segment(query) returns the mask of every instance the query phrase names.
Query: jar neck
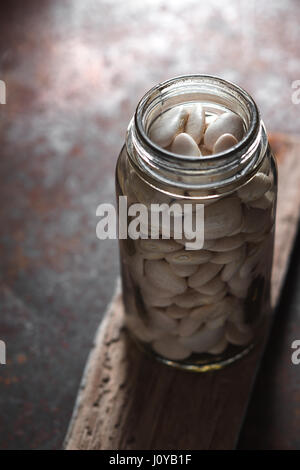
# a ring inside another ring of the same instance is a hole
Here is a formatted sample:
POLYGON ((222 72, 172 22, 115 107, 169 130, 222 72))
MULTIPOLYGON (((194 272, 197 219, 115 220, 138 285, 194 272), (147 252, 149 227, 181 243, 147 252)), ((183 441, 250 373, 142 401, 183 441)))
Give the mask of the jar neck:
POLYGON ((161 184, 189 190, 198 189, 210 189, 225 188, 229 186, 243 184, 244 179, 254 173, 261 162, 267 147, 267 141, 265 129, 260 117, 256 104, 247 92, 235 85, 219 78, 205 75, 188 75, 169 80, 158 85, 145 94, 139 103, 134 116, 130 123, 127 133, 126 142, 127 152, 132 163, 145 177, 161 184), (162 113, 175 106, 194 102, 201 102, 206 110, 227 110, 238 114, 244 122, 245 132, 243 139, 234 147, 223 152, 198 158, 179 155, 163 149, 150 140, 148 134, 151 124, 162 113))

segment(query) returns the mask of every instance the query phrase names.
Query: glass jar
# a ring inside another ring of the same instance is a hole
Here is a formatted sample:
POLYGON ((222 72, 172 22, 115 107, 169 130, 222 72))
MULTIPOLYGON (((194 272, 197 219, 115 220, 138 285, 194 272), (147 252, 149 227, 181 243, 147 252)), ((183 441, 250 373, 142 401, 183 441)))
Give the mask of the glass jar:
MULTIPOLYGON (((141 238, 126 236, 124 229, 120 240, 121 271, 126 325, 131 335, 142 348, 160 361, 172 366, 198 371, 218 369, 244 356, 253 346, 261 334, 264 316, 270 311, 270 282, 272 265, 277 186, 277 173, 276 164, 269 147, 265 128, 256 105, 248 93, 236 85, 216 77, 204 75, 189 75, 171 79, 152 88, 141 100, 129 125, 124 146, 118 160, 116 172, 116 188, 117 198, 126 196, 128 207, 138 203, 150 208, 151 204, 167 204, 169 208, 175 203, 178 210, 186 204, 194 211, 204 207, 204 245, 198 249, 187 249, 188 237, 176 234, 175 220, 184 222, 185 213, 168 211, 172 223, 170 240, 162 236, 163 218, 149 219, 149 227, 140 225, 141 238), (204 106, 207 121, 225 111, 231 111, 240 116, 244 126, 244 137, 233 147, 219 153, 198 158, 179 155, 158 146, 149 137, 149 129, 158 116, 177 105, 189 106, 199 102, 204 106)), ((133 218, 129 210, 127 229, 133 218)))

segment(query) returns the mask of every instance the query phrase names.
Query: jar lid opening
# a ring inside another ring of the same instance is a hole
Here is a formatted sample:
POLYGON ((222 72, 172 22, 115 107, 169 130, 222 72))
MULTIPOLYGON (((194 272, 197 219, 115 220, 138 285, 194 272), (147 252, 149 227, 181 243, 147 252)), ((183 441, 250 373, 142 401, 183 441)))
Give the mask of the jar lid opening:
POLYGON ((227 179, 236 178, 247 170, 255 163, 261 138, 261 122, 259 112, 255 102, 247 92, 235 84, 220 78, 208 75, 193 74, 176 77, 161 83, 154 87, 145 94, 139 102, 132 122, 129 127, 127 137, 127 148, 129 153, 134 153, 139 161, 138 165, 146 172, 152 176, 156 173, 156 179, 172 181, 178 186, 180 181, 188 185, 204 186, 223 185, 228 183, 227 179), (234 146, 220 153, 198 157, 194 157, 176 154, 157 145, 149 137, 149 130, 154 120, 161 114, 167 110, 178 105, 191 103, 199 102, 206 106, 218 106, 238 114, 243 120, 245 127, 245 133, 241 140, 234 146), (135 149, 130 148, 131 143, 135 149))

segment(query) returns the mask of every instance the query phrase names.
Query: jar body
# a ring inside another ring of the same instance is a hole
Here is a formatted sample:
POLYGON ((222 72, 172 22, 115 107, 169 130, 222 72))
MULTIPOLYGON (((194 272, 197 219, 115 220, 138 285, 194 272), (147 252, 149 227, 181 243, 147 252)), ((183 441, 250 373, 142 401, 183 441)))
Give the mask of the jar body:
MULTIPOLYGON (((269 147, 266 147, 255 170, 230 186, 226 191, 194 189, 188 191, 179 184, 174 185, 159 182, 135 167, 125 145, 119 157, 116 172, 116 197, 126 196, 128 207, 134 204, 142 204, 150 209, 152 203, 171 205, 175 203, 182 207, 187 203, 194 213, 200 203, 204 209, 204 243, 200 249, 187 249, 188 240, 176 234, 175 217, 184 218, 184 213, 171 213, 170 239, 162 238, 164 218, 149 219, 149 224, 141 230, 142 238, 134 239, 129 237, 119 240, 124 304, 126 325, 131 335, 142 348, 163 362, 177 367, 200 371, 217 369, 241 357, 251 349, 261 334, 264 316, 270 311, 270 286, 273 252, 277 188, 277 173, 276 164, 269 147)), ((128 226, 133 218, 128 216, 128 226)))

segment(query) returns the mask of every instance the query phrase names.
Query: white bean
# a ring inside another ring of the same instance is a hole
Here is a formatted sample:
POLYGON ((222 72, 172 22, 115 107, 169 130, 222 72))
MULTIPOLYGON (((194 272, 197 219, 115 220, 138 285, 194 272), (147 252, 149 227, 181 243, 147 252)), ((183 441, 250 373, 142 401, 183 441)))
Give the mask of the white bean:
POLYGON ((177 322, 175 319, 171 318, 167 315, 161 310, 157 308, 150 308, 148 311, 148 315, 150 322, 150 326, 154 328, 157 328, 163 330, 170 331, 175 330, 178 325, 177 326, 177 322))
MULTIPOLYGON (((216 240, 206 240, 205 238, 203 245, 201 249, 204 250, 208 250, 212 249, 215 244, 216 240)), ((193 243, 195 242, 195 238, 188 240, 187 238, 183 237, 181 238, 183 239, 178 239, 175 241, 181 245, 184 245, 186 248, 186 243, 193 243)), ((190 251, 189 249, 188 251, 190 251)))
POLYGON ((151 239, 142 239, 139 243, 142 250, 147 252, 162 253, 162 254, 166 253, 166 254, 178 251, 181 249, 179 245, 175 241, 171 240, 167 240, 157 239, 159 240, 151 239))
POLYGON ((225 335, 215 346, 208 350, 209 353, 215 355, 216 355, 220 354, 224 352, 228 345, 228 341, 226 340, 225 335))
POLYGON ((198 288, 198 292, 199 292, 206 295, 210 295, 212 296, 224 290, 226 284, 223 282, 219 276, 216 276, 216 277, 207 283, 202 286, 198 288))
POLYGON ((203 286, 205 284, 215 277, 222 268, 223 266, 221 265, 208 263, 204 265, 201 265, 196 273, 192 275, 188 278, 188 283, 189 287, 194 288, 203 286))
POLYGON ((196 331, 203 323, 203 319, 202 321, 200 317, 197 318, 189 316, 185 317, 186 318, 181 319, 179 324, 178 331, 179 336, 189 336, 196 332, 196 331))
POLYGON ((235 197, 228 197, 206 207, 204 213, 204 231, 205 239, 214 239, 223 238, 228 236, 241 227, 242 223, 242 210, 240 200, 235 197))
POLYGON ((217 304, 212 303, 210 304, 201 306, 193 309, 190 314, 191 319, 200 321, 201 322, 206 322, 209 317, 219 311, 219 306, 218 308, 217 304))
POLYGON ((198 267, 198 265, 186 265, 176 264, 170 263, 170 266, 177 276, 183 277, 187 277, 193 274, 197 271, 198 267))
POLYGON ((142 277, 139 281, 141 288, 142 295, 157 297, 162 298, 168 298, 173 295, 172 291, 171 291, 167 289, 165 284, 161 284, 160 286, 156 285, 146 277, 142 277))
MULTIPOLYGON (((181 221, 182 223, 182 212, 171 213, 171 208, 167 206, 162 208, 157 211, 158 217, 151 216, 151 223, 148 224, 148 234, 153 232, 155 236, 165 232, 168 236, 176 237, 180 239, 182 238, 181 221), (181 222, 180 223, 177 231, 177 221, 181 222)), ((143 223, 140 224, 142 234, 146 231, 143 223)))
POLYGON ((247 297, 247 293, 250 285, 251 283, 251 278, 241 278, 238 273, 235 276, 230 279, 228 283, 230 292, 235 296, 242 299, 247 297))
POLYGON ((169 265, 169 264, 164 261, 150 261, 146 260, 145 263, 145 273, 146 277, 152 282, 152 284, 160 288, 162 285, 167 290, 175 294, 179 294, 185 292, 187 288, 186 279, 176 276, 174 272, 169 265))
POLYGON ((211 263, 218 264, 222 264, 222 265, 230 263, 233 261, 240 259, 244 259, 245 251, 245 245, 244 245, 233 250, 216 253, 210 261, 211 263))
POLYGON ((170 263, 180 265, 196 265, 205 263, 210 260, 213 256, 211 252, 204 250, 194 251, 182 250, 177 252, 166 255, 166 260, 170 263))
POLYGON ((168 306, 168 307, 166 310, 166 315, 170 316, 172 318, 176 319, 180 319, 185 317, 189 315, 190 311, 189 309, 183 308, 173 304, 173 305, 168 306))
POLYGON ((196 307, 200 305, 205 305, 205 302, 203 298, 203 295, 191 289, 189 289, 183 294, 174 297, 173 301, 177 306, 185 308, 191 308, 196 307))
POLYGON ((190 356, 192 351, 178 341, 176 337, 172 336, 166 336, 158 340, 153 343, 152 346, 155 352, 164 357, 171 360, 183 360, 190 356))
POLYGON ((145 251, 139 250, 141 255, 143 256, 144 260, 163 260, 165 256, 165 254, 160 252, 155 252, 145 251))
POLYGON ((136 315, 130 314, 125 316, 125 323, 129 330, 133 332, 135 336, 143 342, 150 342, 162 336, 164 333, 162 330, 148 326, 143 322, 141 318, 136 315))
POLYGON ((215 329, 209 329, 204 326, 194 334, 190 336, 184 337, 179 337, 179 342, 186 347, 190 349, 194 352, 199 353, 205 352, 212 348, 220 341, 223 336, 224 332, 224 327, 220 327, 215 329))
POLYGON ((271 191, 267 191, 263 196, 258 199, 255 200, 250 202, 249 205, 252 207, 262 209, 267 209, 271 207, 273 203, 274 199, 274 193, 271 191))
POLYGON ((219 153, 224 151, 234 146, 238 143, 238 140, 231 134, 227 133, 220 136, 215 143, 213 147, 213 153, 219 153))
POLYGON ((197 157, 201 156, 201 154, 198 145, 190 135, 186 133, 180 133, 175 137, 171 146, 170 150, 174 153, 185 156, 193 156, 197 157))
POLYGON ((272 184, 270 178, 263 173, 257 173, 252 179, 251 181, 246 184, 237 191, 238 195, 242 200, 244 202, 248 202, 256 200, 260 198, 270 189, 272 184))
POLYGON ((241 346, 248 344, 252 340, 253 336, 253 332, 251 328, 246 329, 244 328, 242 332, 237 326, 237 325, 231 322, 228 322, 226 326, 226 331, 225 335, 227 340, 228 341, 232 344, 236 345, 241 346))
MULTIPOLYGON (((202 304, 204 305, 208 305, 219 301, 223 299, 227 293, 227 287, 224 287, 223 289, 216 294, 212 295, 214 296, 210 295, 202 294, 202 304)), ((198 287, 200 288, 194 288, 195 291, 200 292, 200 289, 202 289, 202 286, 198 287)))
POLYGON ((245 258, 244 256, 243 258, 237 259, 225 265, 223 269, 221 274, 221 278, 224 282, 228 282, 240 268, 245 258))
POLYGON ((239 233, 233 236, 221 238, 215 241, 211 248, 210 247, 211 251, 221 252, 234 250, 235 249, 239 247, 244 244, 244 239, 242 235, 239 233))
POLYGON ((173 301, 172 297, 154 297, 150 295, 143 293, 143 300, 146 305, 152 307, 167 307, 171 305, 172 305, 173 301))
POLYGON ((225 314, 223 315, 222 315, 212 319, 209 319, 206 324, 206 327, 210 329, 215 329, 223 326, 225 323, 227 319, 227 315, 225 314))
POLYGON ((197 144, 199 144, 203 136, 204 131, 205 127, 205 113, 203 108, 200 103, 195 103, 189 107, 189 114, 185 128, 185 132, 191 136, 197 144))
POLYGON ((266 247, 263 243, 258 244, 253 250, 250 251, 248 255, 240 269, 239 274, 240 278, 243 279, 249 277, 258 263, 262 258, 266 247))
POLYGON ((204 135, 204 144, 208 149, 212 151, 214 145, 221 135, 228 133, 232 135, 239 141, 242 139, 244 132, 242 119, 237 115, 231 112, 227 112, 222 114, 214 121, 209 125, 204 135))
POLYGON ((232 305, 232 301, 230 297, 226 297, 221 300, 207 305, 201 306, 192 310, 191 315, 190 313, 191 318, 200 318, 205 321, 209 319, 214 319, 224 315, 229 315, 231 311, 232 305))
POLYGON ((185 125, 186 120, 188 116, 188 111, 184 107, 180 106, 176 106, 159 116, 152 125, 150 131, 150 138, 153 142, 162 147, 166 147, 170 145, 176 135, 182 131, 185 125))

